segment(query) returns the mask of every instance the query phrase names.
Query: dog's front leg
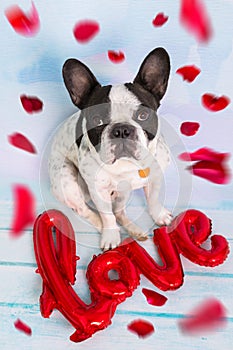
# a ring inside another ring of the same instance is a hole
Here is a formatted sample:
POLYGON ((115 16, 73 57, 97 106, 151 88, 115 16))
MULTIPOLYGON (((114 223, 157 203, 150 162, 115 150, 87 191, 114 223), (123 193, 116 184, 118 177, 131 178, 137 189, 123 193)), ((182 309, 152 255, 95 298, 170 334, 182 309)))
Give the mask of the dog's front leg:
POLYGON ((144 241, 148 238, 147 234, 139 227, 127 217, 126 210, 126 204, 130 195, 131 191, 126 191, 122 192, 118 192, 115 200, 113 203, 113 211, 117 221, 122 226, 128 231, 129 235, 136 239, 140 241, 144 241))
POLYGON ((170 211, 163 207, 159 200, 159 194, 161 185, 162 175, 157 174, 156 178, 151 181, 150 180, 148 184, 144 189, 144 190, 146 197, 150 214, 155 223, 159 226, 168 225, 171 223, 173 217, 170 211))
POLYGON ((95 188, 95 191, 90 190, 90 195, 98 211, 102 221, 102 231, 100 247, 104 250, 113 249, 119 245, 121 240, 120 237, 120 230, 116 222, 116 218, 112 211, 112 206, 111 193, 106 189, 102 189, 95 188))

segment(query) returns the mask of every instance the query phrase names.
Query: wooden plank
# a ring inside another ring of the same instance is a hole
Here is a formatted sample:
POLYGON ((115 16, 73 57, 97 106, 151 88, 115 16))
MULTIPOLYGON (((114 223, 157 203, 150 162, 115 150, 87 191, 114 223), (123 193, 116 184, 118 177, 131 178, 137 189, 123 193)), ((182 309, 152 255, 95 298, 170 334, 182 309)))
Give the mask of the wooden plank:
MULTIPOLYGON (((184 285, 179 289, 175 291, 165 292, 161 292, 144 277, 141 278, 141 284, 131 297, 118 308, 118 309, 152 313, 159 312, 173 314, 184 314, 189 311, 191 307, 206 298, 213 296, 221 300, 225 304, 228 309, 229 317, 233 317, 232 300, 232 294, 233 290, 232 285, 233 279, 224 277, 220 278, 215 278, 204 274, 200 276, 186 276, 184 285), (142 287, 153 289, 167 296, 169 300, 161 309, 153 307, 147 304, 144 296, 141 292, 142 287)), ((5 266, 0 268, 0 280, 3 281, 1 288, 1 297, 0 306, 13 308, 17 305, 19 308, 23 307, 33 309, 37 309, 36 305, 41 291, 41 280, 40 275, 36 274, 34 267, 16 266, 5 266)), ((77 273, 74 289, 78 294, 87 304, 89 301, 89 289, 86 281, 85 270, 80 269, 77 273)))
POLYGON ((125 349, 127 344, 132 349, 138 350, 143 348, 149 350, 156 349, 168 349, 172 348, 181 350, 194 349, 201 350, 205 349, 210 350, 217 349, 220 344, 222 349, 227 350, 232 349, 232 341, 233 323, 229 321, 226 327, 210 334, 205 332, 197 337, 184 335, 180 331, 178 325, 179 318, 170 316, 165 318, 160 315, 142 315, 135 312, 123 312, 119 310, 113 319, 113 323, 106 330, 96 333, 93 337, 82 343, 76 344, 69 341, 69 337, 73 332, 73 328, 56 313, 49 319, 43 319, 37 314, 29 310, 15 309, 11 310, 0 308, 1 316, 0 339, 0 348, 13 350, 17 349, 30 350, 35 350, 43 348, 47 350, 73 349, 78 346, 79 349, 97 350, 108 349, 125 349), (149 337, 144 339, 140 339, 134 334, 130 333, 127 329, 127 325, 134 320, 140 318, 150 322, 155 326, 155 332, 149 337), (21 318, 25 322, 32 328, 32 336, 28 337, 14 329, 13 323, 17 318, 21 318))

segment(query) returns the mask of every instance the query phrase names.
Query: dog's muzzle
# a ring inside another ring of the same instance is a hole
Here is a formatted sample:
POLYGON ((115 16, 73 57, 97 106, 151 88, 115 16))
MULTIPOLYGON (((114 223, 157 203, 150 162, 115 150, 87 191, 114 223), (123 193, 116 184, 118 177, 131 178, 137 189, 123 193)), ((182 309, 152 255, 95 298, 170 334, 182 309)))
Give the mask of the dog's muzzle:
POLYGON ((118 159, 124 157, 136 158, 135 151, 135 142, 138 139, 136 129, 134 126, 126 123, 118 123, 114 124, 110 131, 109 136, 111 140, 112 143, 115 147, 114 151, 115 159, 118 159))

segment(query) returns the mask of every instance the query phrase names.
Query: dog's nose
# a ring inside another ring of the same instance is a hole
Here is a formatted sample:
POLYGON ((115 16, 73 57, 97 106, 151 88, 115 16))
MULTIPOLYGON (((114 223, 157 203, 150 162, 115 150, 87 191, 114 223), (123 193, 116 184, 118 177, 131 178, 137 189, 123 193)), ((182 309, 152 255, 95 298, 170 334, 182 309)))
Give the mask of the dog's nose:
POLYGON ((117 139, 121 138, 123 139, 132 138, 135 132, 135 127, 128 124, 124 124, 118 123, 119 124, 115 124, 115 125, 111 131, 110 136, 110 137, 114 139, 117 138, 117 139))

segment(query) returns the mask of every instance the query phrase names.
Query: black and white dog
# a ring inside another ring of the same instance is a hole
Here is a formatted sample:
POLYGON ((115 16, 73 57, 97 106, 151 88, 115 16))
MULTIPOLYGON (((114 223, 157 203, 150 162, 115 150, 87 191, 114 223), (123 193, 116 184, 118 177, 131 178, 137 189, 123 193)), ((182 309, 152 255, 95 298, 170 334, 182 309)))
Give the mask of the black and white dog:
POLYGON ((127 218, 125 208, 130 192, 135 189, 144 188, 150 214, 157 225, 169 225, 172 219, 171 213, 160 204, 158 197, 164 170, 169 163, 169 150, 160 133, 160 124, 156 112, 167 87, 170 70, 170 61, 167 52, 162 48, 156 48, 145 58, 133 82, 115 86, 101 86, 87 66, 75 59, 68 59, 63 66, 63 73, 64 81, 73 102, 80 110, 69 118, 65 122, 56 134, 52 146, 49 162, 49 168, 52 190, 57 199, 64 203, 86 219, 101 232, 101 248, 105 250, 116 247, 120 242, 120 234, 117 222, 125 228, 131 236, 139 240, 144 240, 148 237, 143 231, 127 218), (90 200, 95 204, 95 211, 89 204, 90 200))

